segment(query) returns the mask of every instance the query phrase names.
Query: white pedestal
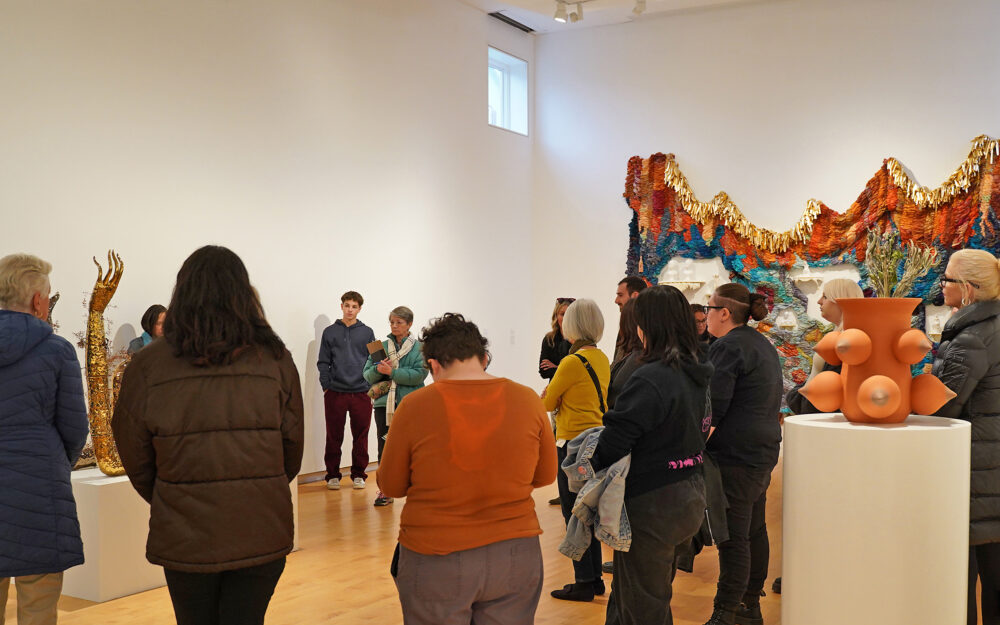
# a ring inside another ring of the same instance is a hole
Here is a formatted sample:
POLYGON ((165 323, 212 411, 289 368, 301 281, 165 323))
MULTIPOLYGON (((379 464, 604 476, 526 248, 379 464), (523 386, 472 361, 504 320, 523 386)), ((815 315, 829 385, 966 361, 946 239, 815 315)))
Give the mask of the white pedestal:
POLYGON ((782 623, 789 625, 843 625, 849 623, 878 623, 882 625, 951 625, 965 622, 969 520, 970 424, 962 421, 913 415, 899 425, 850 424, 839 414, 789 416, 785 421, 783 473, 783 518, 782 623))
MULTIPOLYGON (((65 571, 62 594, 97 602, 102 602, 166 585, 162 567, 151 564, 144 558, 150 511, 149 505, 136 493, 126 476, 108 477, 96 468, 72 472, 72 482, 84 548, 85 564, 65 571)), ((298 549, 298 491, 294 480, 291 485, 295 534, 295 548, 298 549)))
POLYGON ((63 594, 96 602, 102 602, 166 585, 162 568, 151 564, 145 559, 145 548, 148 531, 149 506, 135 491, 126 476, 108 477, 96 468, 72 472, 72 485, 80 522, 85 558, 85 564, 67 570, 64 576, 63 594))

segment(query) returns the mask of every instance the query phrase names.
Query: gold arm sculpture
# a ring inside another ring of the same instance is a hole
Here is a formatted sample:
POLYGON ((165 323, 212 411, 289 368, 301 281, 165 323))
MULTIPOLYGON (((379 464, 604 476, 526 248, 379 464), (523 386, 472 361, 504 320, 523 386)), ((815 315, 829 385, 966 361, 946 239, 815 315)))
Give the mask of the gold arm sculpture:
POLYGON ((103 314, 114 294, 122 276, 124 265, 120 257, 113 250, 108 252, 108 270, 106 275, 97 260, 93 259, 98 269, 98 276, 90 298, 86 340, 87 381, 88 389, 90 430, 98 466, 103 473, 110 476, 119 476, 125 473, 116 447, 111 428, 111 418, 114 407, 112 391, 109 387, 108 348, 103 314))

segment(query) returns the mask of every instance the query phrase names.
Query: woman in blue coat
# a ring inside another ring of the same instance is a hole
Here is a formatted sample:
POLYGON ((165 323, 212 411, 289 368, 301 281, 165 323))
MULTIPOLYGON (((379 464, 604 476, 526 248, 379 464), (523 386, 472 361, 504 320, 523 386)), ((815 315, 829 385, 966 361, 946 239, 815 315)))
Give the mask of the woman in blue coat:
POLYGON ((0 615, 5 609, 11 576, 17 585, 17 623, 55 623, 64 570, 84 562, 80 530, 69 475, 84 445, 89 431, 79 363, 74 346, 54 333, 45 320, 48 316, 51 264, 33 256, 17 253, 0 259, 0 615))

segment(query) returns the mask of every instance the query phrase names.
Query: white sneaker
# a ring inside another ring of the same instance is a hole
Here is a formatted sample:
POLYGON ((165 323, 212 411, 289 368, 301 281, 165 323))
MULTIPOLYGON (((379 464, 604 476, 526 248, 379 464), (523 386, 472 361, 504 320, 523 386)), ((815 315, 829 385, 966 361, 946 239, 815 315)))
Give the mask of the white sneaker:
POLYGON ((366 485, 364 479, 360 477, 356 477, 353 481, 353 489, 364 489, 366 485))
POLYGON ((327 490, 340 490, 340 479, 331 479, 327 480, 327 490))

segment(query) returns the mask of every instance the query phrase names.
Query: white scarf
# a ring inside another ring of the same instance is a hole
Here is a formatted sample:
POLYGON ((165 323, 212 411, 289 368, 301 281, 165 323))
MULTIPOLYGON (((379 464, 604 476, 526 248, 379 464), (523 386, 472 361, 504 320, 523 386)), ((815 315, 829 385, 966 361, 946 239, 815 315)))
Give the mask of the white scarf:
MULTIPOLYGON (((411 336, 408 335, 398 353, 395 347, 395 339, 391 337, 387 342, 387 353, 391 362, 392 369, 394 370, 398 368, 400 360, 409 353, 417 341, 411 336)), ((391 423, 396 405, 396 396, 397 382, 390 376, 391 381, 386 403, 386 426, 388 427, 391 423)))

